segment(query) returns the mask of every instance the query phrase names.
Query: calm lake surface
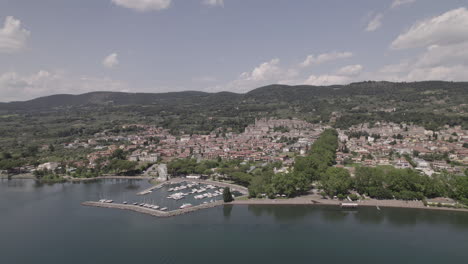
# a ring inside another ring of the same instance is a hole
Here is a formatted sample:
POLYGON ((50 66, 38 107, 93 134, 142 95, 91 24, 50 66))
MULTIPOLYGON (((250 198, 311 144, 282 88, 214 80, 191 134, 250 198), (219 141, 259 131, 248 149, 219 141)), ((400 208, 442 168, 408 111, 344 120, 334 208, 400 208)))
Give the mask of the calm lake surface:
POLYGON ((335 207, 289 206, 227 206, 198 211, 194 213, 170 218, 157 218, 133 212, 80 206, 84 200, 95 200, 104 194, 128 200, 138 191, 150 185, 145 181, 121 180, 108 180, 91 183, 71 183, 51 185, 38 185, 32 180, 11 180, 1 179, 0 184, 0 263, 11 264, 27 263, 68 264, 83 263, 283 263, 468 263, 468 213, 409 209, 361 208, 355 211, 344 211, 335 207))

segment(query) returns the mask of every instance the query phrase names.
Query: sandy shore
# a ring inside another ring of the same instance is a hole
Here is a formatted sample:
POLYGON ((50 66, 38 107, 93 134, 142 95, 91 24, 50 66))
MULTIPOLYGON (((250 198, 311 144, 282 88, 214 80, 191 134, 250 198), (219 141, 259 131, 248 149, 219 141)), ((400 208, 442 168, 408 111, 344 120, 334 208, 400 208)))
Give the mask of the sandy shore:
MULTIPOLYGON (((240 200, 236 200, 231 204, 244 205, 313 205, 334 205, 339 206, 342 201, 329 199, 324 199, 319 195, 308 195, 299 197, 284 199, 256 199, 240 200)), ((439 210, 451 211, 468 212, 468 209, 441 207, 427 207, 420 201, 387 200, 368 199, 355 202, 360 206, 371 207, 383 207, 406 208, 416 209, 439 210)))

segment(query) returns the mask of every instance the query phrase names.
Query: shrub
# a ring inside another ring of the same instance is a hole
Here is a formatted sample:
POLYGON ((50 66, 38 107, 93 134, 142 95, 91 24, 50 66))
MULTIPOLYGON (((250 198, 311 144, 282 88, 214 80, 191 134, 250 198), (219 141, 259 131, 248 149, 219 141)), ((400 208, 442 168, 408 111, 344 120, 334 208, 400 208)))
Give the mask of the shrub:
POLYGON ((356 201, 359 200, 359 196, 355 194, 350 194, 349 197, 352 201, 356 201))

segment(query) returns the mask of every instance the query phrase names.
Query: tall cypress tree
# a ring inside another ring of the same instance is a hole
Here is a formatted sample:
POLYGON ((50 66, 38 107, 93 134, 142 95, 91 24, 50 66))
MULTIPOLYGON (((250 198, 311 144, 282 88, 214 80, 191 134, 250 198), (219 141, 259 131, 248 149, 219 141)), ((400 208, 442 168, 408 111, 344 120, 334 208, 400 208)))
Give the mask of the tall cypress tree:
POLYGON ((234 199, 232 195, 229 187, 225 187, 223 191, 223 196, 224 202, 232 202, 234 199))

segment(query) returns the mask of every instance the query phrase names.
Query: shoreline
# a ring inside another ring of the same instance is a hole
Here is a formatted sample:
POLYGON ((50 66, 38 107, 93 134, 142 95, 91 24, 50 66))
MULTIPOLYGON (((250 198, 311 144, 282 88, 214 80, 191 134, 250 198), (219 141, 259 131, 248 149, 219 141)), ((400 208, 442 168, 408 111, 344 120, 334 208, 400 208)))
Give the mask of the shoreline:
MULTIPOLYGON (((237 197, 237 199, 230 203, 225 204, 240 205, 315 205, 322 206, 324 205, 339 206, 342 201, 328 199, 324 199, 319 195, 307 195, 293 198, 279 199, 270 199, 266 198, 262 199, 255 198, 251 199, 244 199, 248 193, 248 189, 242 186, 234 184, 208 180, 193 179, 177 178, 173 178, 168 181, 160 183, 137 193, 139 195, 144 195, 143 192, 156 189, 163 185, 188 181, 216 185, 222 187, 229 187, 233 190, 238 191, 245 195, 237 197)), ((454 208, 446 207, 426 206, 420 201, 386 200, 369 199, 357 201, 358 207, 377 207, 418 209, 463 212, 468 212, 468 208, 454 208)), ((149 180, 154 179, 154 177, 142 176, 100 176, 93 178, 76 178, 66 179, 70 182, 82 182, 106 179, 141 180, 149 180)), ((21 175, 15 175, 11 176, 11 179, 34 179, 34 176, 23 174, 21 175)), ((110 204, 102 204, 100 205, 93 205, 97 207, 118 208, 117 203, 110 206, 102 206, 110 204)), ((202 205, 191 207, 194 211, 211 207, 202 206, 202 205)), ((0 179, 8 179, 8 176, 2 175, 0 179)), ((221 201, 217 206, 225 203, 221 201)), ((92 202, 84 202, 87 203, 94 203, 92 202)), ((132 210, 135 211, 142 211, 140 210, 132 210)), ((144 208, 137 207, 137 208, 144 209, 144 208)), ((147 210, 154 211, 154 210, 147 209, 147 210)), ((190 212, 191 210, 186 210, 190 212)), ((123 209, 127 208, 119 208, 123 209)), ((170 212, 162 212, 166 213, 170 212)))
MULTIPOLYGON (((284 199, 259 199, 237 200, 234 201, 230 204, 237 205, 299 205, 322 206, 336 206, 340 207, 341 202, 343 201, 326 199, 312 195, 294 198, 284 199)), ((437 207, 433 206, 426 206, 420 201, 387 200, 381 200, 371 199, 369 200, 364 200, 353 202, 358 204, 358 208, 361 207, 397 208, 434 210, 447 211, 464 212, 468 212, 468 209, 464 208, 437 207)))
MULTIPOLYGON (((83 206, 114 209, 131 211, 156 217, 167 218, 190 213, 205 209, 214 208, 219 206, 232 205, 230 206, 241 205, 255 205, 262 206, 260 205, 273 206, 302 205, 315 207, 326 206, 341 209, 339 202, 333 201, 336 203, 313 203, 312 201, 308 203, 300 202, 293 202, 285 199, 280 202, 276 200, 267 201, 257 200, 236 200, 230 203, 225 203, 221 200, 213 203, 199 205, 183 209, 178 209, 171 211, 162 211, 138 206, 138 205, 121 204, 117 203, 105 203, 93 201, 87 201, 80 204, 83 206)), ((380 208, 393 208, 414 209, 418 209, 438 211, 468 212, 468 209, 461 209, 441 207, 408 206, 405 207, 389 204, 390 203, 380 204, 365 203, 367 204, 359 204, 363 207, 380 207, 375 209, 380 210, 380 208)), ((355 208, 350 210, 356 210, 355 208)))
POLYGON ((34 175, 30 173, 22 173, 24 174, 7 175, 0 175, 0 179, 36 179, 34 175))

